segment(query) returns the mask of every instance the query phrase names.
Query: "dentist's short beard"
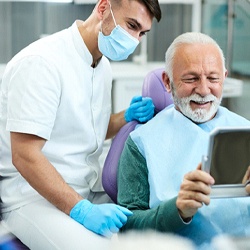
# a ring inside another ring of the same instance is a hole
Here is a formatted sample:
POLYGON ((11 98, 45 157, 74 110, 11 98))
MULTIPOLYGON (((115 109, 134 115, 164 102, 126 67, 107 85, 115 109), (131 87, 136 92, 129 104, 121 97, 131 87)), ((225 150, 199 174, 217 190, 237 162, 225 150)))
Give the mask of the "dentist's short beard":
POLYGON ((221 97, 220 99, 215 96, 211 94, 207 95, 208 96, 202 97, 197 94, 192 94, 192 95, 188 97, 178 98, 176 95, 175 91, 172 89, 174 103, 180 110, 183 114, 184 115, 196 123, 203 123, 213 118, 215 115, 218 109, 222 99, 221 97), (190 105, 190 101, 201 102, 211 102, 211 106, 209 110, 199 108, 194 110, 193 111, 190 105))

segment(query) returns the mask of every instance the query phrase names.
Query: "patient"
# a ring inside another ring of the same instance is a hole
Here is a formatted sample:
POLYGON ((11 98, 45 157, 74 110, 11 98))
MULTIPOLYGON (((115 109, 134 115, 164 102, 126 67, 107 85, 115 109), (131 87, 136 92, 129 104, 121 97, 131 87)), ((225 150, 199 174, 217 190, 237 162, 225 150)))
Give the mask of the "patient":
POLYGON ((215 41, 205 34, 191 32, 183 34, 176 38, 166 52, 166 67, 162 77, 167 91, 172 93, 174 104, 166 108, 150 121, 132 132, 127 140, 119 163, 118 184, 118 203, 133 211, 133 215, 129 218, 127 223, 122 230, 142 230, 151 229, 164 232, 171 232, 192 239, 197 246, 208 245, 215 235, 226 234, 237 236, 243 236, 250 235, 250 202, 249 198, 210 199, 211 186, 215 180, 207 173, 201 170, 201 158, 207 151, 210 132, 217 127, 250 126, 250 122, 220 105, 222 97, 223 83, 227 74, 223 52, 215 41))

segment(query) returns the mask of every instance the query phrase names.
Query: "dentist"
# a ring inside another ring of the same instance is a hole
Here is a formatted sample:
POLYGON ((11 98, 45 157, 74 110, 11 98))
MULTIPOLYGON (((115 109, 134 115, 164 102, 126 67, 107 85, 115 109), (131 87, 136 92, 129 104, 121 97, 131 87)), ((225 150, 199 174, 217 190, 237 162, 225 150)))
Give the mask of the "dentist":
POLYGON ((159 21, 162 14, 157 0, 99 0, 92 13, 86 21, 78 20, 70 27, 33 43, 18 53, 7 65, 1 86, 0 111, 0 174, 2 178, 0 185, 4 225, 30 249, 89 249, 108 249, 108 239, 123 226, 132 213, 123 207, 113 204, 103 190, 101 183, 101 169, 98 159, 102 151, 104 139, 113 137, 124 124, 132 120, 146 121, 152 118, 154 111, 154 106, 150 98, 134 97, 128 109, 117 114, 111 114, 111 94, 112 74, 109 59, 116 61, 124 60, 133 52, 145 33, 149 31, 154 17, 159 21))

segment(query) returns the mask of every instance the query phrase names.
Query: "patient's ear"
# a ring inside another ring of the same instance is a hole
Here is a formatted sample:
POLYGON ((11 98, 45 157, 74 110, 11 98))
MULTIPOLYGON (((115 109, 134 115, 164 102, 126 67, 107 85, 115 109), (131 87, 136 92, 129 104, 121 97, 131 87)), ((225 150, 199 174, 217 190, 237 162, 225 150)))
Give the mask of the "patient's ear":
POLYGON ((171 92, 170 79, 166 72, 164 71, 163 70, 162 76, 162 80, 165 87, 168 93, 170 93, 171 92))
POLYGON ((226 69, 225 74, 225 79, 228 75, 228 71, 226 69))

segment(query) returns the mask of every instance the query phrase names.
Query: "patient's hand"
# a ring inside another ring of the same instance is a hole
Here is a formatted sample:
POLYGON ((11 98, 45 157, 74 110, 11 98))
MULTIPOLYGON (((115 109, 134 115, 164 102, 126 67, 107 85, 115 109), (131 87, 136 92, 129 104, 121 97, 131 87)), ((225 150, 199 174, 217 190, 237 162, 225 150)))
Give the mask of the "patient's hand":
POLYGON ((250 183, 246 185, 245 188, 246 191, 249 195, 250 193, 250 183))
MULTIPOLYGON (((250 166, 249 166, 243 178, 242 183, 242 184, 246 184, 249 180, 250 182, 250 166)), ((248 184, 247 184, 245 188, 247 193, 250 194, 250 183, 248 184)))
POLYGON ((250 165, 247 169, 247 170, 243 178, 242 183, 243 184, 245 184, 249 179, 250 181, 250 165))
POLYGON ((196 170, 190 172, 185 175, 182 183, 180 189, 177 199, 176 204, 177 207, 181 216, 184 220, 192 217, 203 204, 203 203, 207 205, 210 203, 210 198, 211 186, 215 182, 212 176, 206 172, 201 170, 201 165, 200 163, 196 170))

